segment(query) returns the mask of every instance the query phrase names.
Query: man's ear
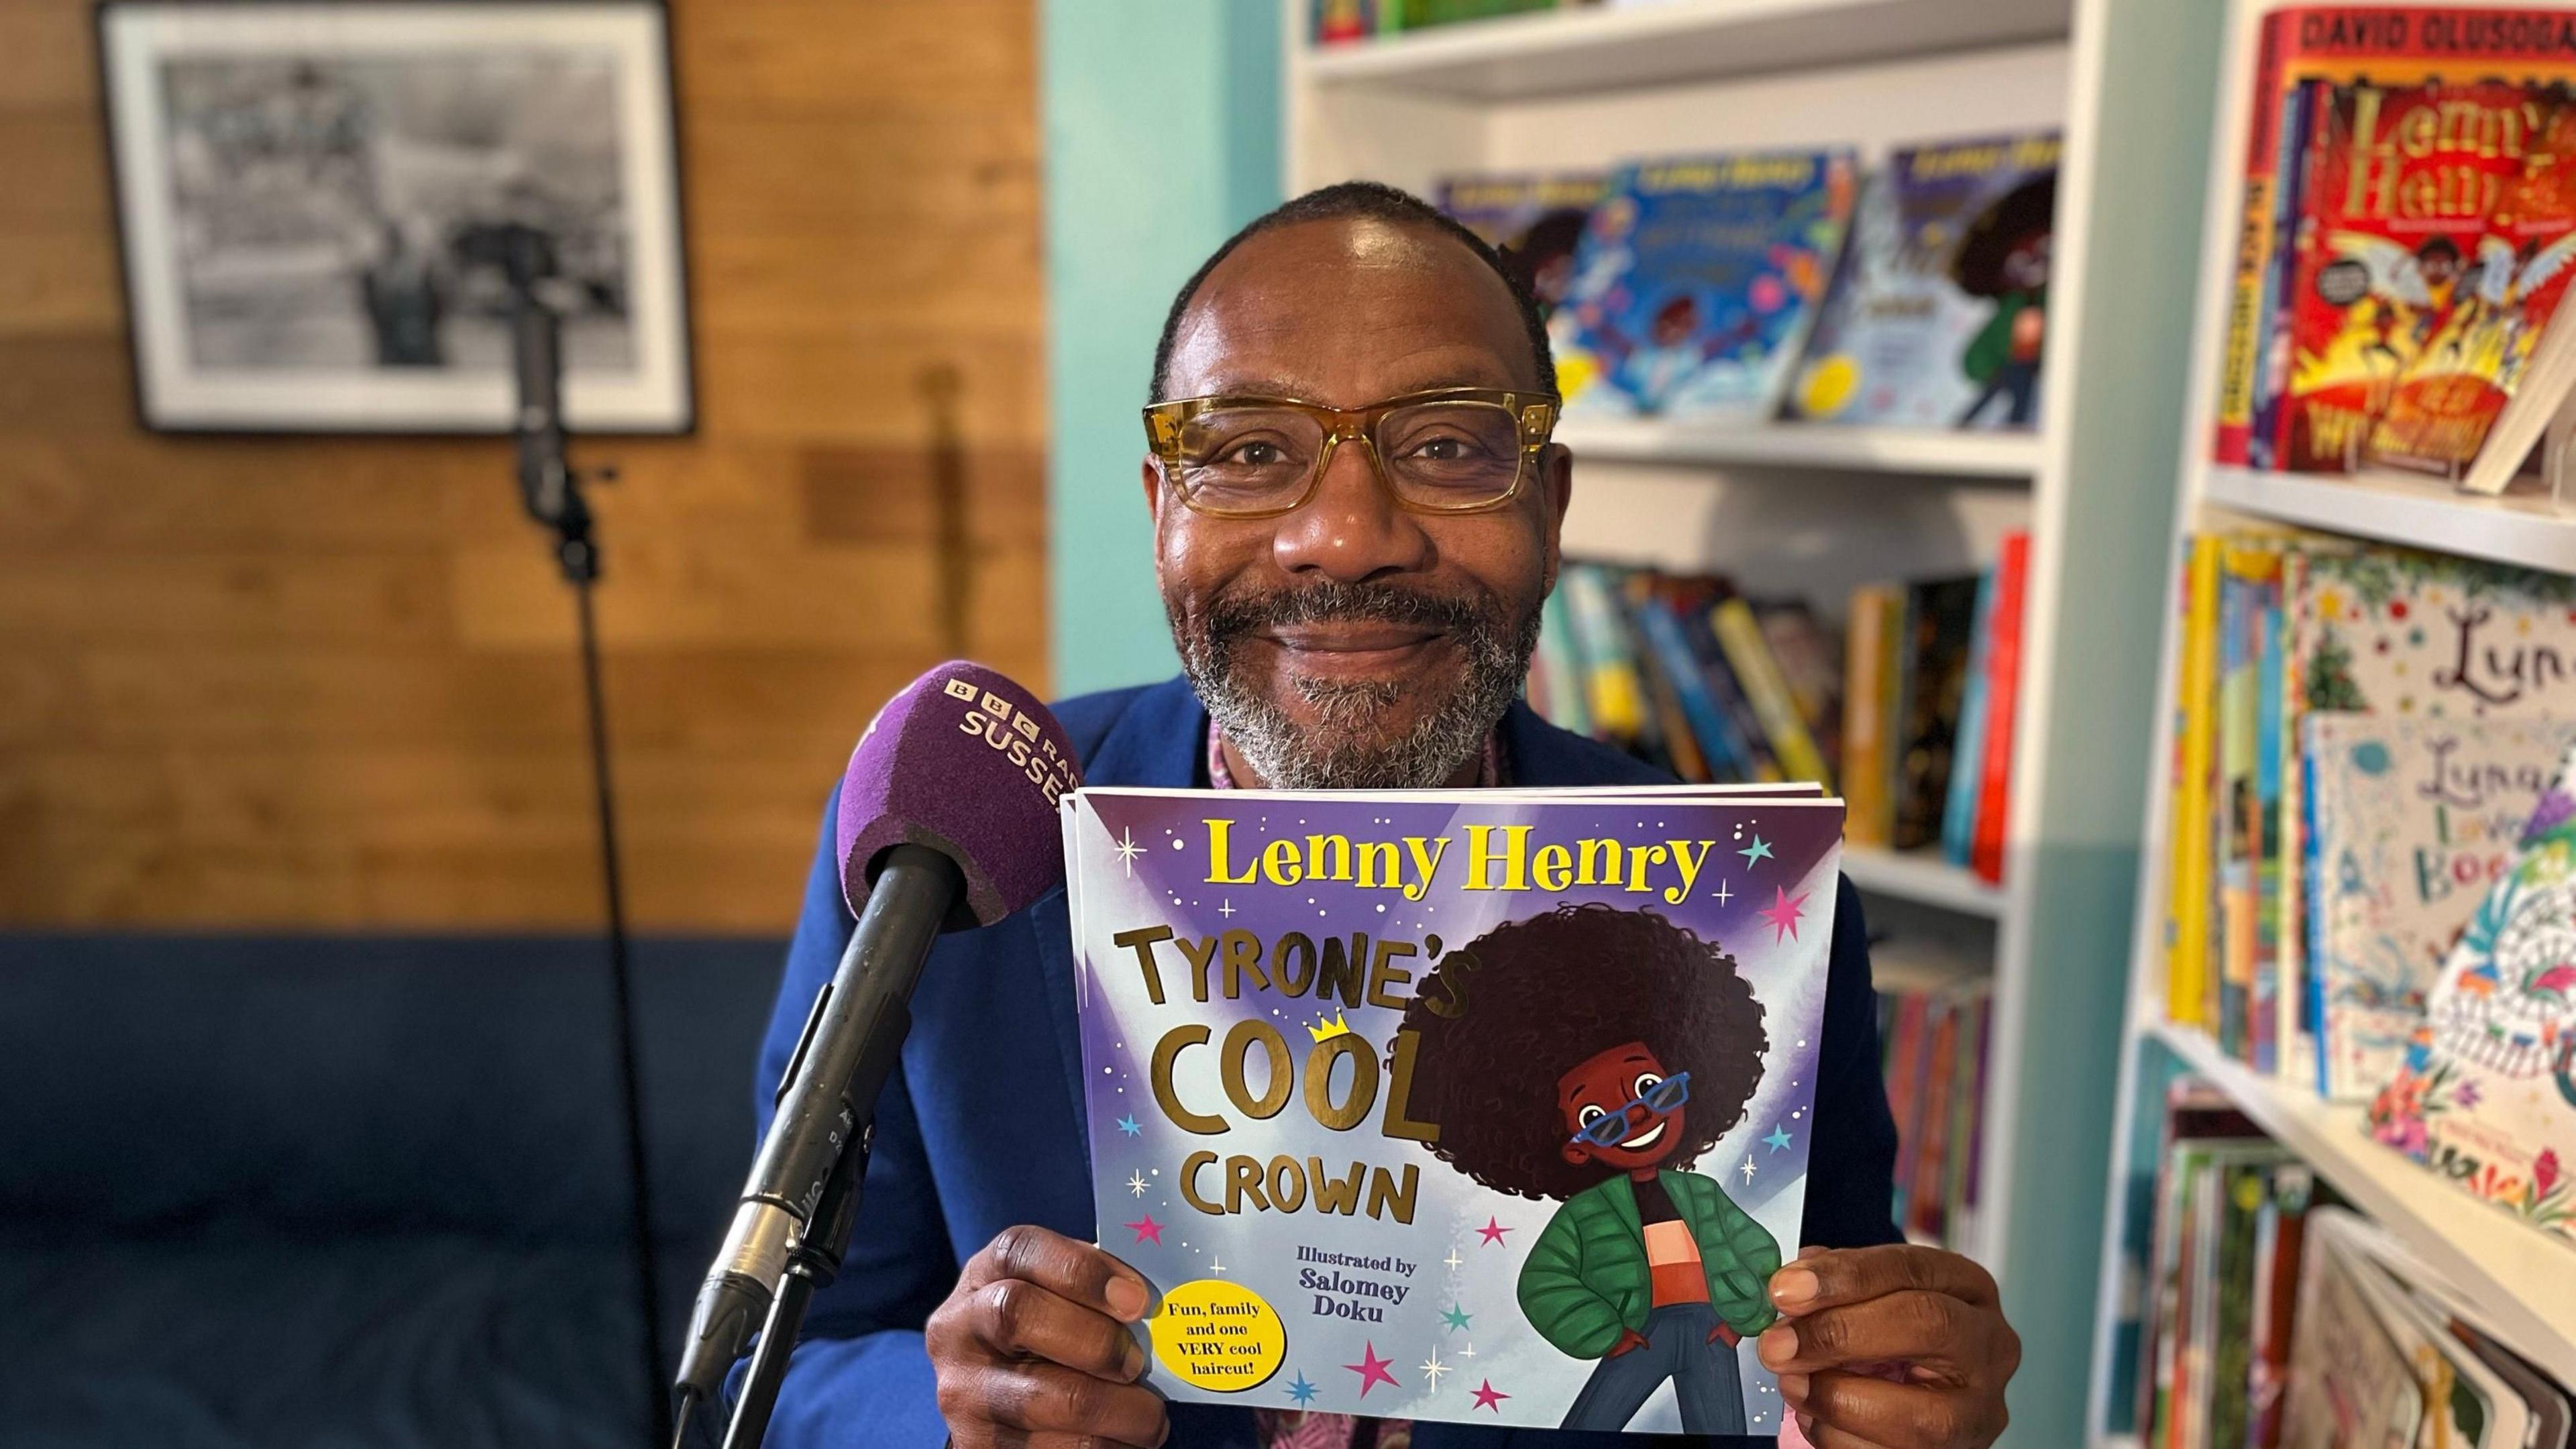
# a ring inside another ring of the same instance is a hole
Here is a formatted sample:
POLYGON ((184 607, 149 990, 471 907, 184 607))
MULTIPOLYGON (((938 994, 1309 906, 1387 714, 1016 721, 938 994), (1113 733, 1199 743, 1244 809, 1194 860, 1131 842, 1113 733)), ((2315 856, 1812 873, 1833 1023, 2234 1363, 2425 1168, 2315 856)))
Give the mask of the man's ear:
POLYGON ((1150 516, 1159 524, 1164 495, 1156 459, 1149 453, 1140 460, 1140 477, 1150 516))

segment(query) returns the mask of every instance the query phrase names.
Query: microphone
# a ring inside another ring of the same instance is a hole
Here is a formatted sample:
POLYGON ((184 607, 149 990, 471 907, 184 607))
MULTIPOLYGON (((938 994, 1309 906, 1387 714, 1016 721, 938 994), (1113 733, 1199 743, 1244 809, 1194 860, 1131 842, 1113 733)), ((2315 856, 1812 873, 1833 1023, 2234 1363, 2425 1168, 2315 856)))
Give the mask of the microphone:
POLYGON ((711 1400, 756 1328, 764 1332, 762 1353, 784 1362, 805 1297, 836 1273, 856 1206, 875 1099, 896 1062, 909 1025, 908 1000, 937 934, 996 922, 1034 902, 1065 878, 1057 799, 1078 784, 1078 767, 1063 728, 1034 696, 992 669, 956 660, 929 671, 891 699, 870 723, 853 752, 842 784, 836 832, 843 890, 858 922, 834 975, 818 996, 780 1084, 776 1116, 757 1154, 732 1225, 698 1297, 675 1385, 684 1421, 690 1403, 711 1400))

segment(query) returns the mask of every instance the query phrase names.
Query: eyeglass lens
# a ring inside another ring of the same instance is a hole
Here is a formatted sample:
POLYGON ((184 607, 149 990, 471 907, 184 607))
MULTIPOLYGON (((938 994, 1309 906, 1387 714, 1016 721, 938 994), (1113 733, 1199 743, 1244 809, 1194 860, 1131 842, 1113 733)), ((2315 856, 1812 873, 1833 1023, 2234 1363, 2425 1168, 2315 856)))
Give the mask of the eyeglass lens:
MULTIPOLYGON (((1380 419, 1371 436, 1389 482, 1402 500, 1431 509, 1456 509, 1484 504, 1511 493, 1523 461, 1517 423, 1508 409, 1486 402, 1431 402, 1395 409, 1380 419)), ((1212 509, 1249 511, 1292 506, 1306 490, 1326 447, 1326 426, 1314 416, 1295 409, 1240 405, 1207 409, 1185 422, 1178 447, 1179 484, 1193 502, 1212 509)))

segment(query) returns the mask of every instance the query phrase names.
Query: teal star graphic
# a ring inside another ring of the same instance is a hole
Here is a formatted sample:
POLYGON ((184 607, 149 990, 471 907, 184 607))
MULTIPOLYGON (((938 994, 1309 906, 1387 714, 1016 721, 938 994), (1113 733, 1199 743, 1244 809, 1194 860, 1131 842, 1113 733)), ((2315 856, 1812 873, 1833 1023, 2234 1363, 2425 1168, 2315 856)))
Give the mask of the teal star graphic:
POLYGON ((1302 1406, 1309 1402, 1318 1392, 1317 1387, 1313 1385, 1299 1372, 1293 1382, 1286 1387, 1286 1391, 1296 1403, 1302 1406))
POLYGON ((1757 833, 1754 837, 1751 845, 1737 852, 1746 860, 1749 865, 1761 859, 1770 858, 1776 859, 1769 845, 1757 833))
POLYGON ((1774 1131, 1761 1140, 1770 1146, 1773 1152, 1785 1149, 1791 1144, 1791 1138, 1783 1126, 1775 1126, 1774 1131))
POLYGON ((1128 1135, 1140 1135, 1141 1127, 1132 1114, 1120 1118, 1116 1124, 1119 1131, 1128 1135))
POLYGON ((1452 1307, 1441 1315, 1444 1322, 1449 1328, 1464 1330, 1470 1328, 1470 1316, 1457 1304, 1453 1303, 1452 1307))

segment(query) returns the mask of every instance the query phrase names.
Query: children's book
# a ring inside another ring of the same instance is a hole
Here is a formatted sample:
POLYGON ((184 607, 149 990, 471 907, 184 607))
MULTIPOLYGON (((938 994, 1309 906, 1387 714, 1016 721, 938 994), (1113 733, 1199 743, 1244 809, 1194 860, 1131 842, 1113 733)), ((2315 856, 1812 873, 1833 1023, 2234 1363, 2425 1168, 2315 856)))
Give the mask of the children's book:
POLYGON ((1531 288, 1546 316, 1563 300, 1574 275, 1576 249, 1591 212, 1603 196, 1606 179, 1600 172, 1582 172, 1553 175, 1463 175, 1443 179, 1437 186, 1438 208, 1495 248, 1531 288))
POLYGON ((1067 797, 1068 889, 1093 1185, 1101 1241, 1151 1284, 1148 1385, 1176 1400, 1391 1417, 1614 1431, 1777 1435, 1782 1401, 1750 1342, 1774 1321, 1766 1283, 1799 1246, 1839 861, 1841 802, 1792 787, 1647 791, 1219 792, 1087 789, 1067 797))
POLYGON ((2425 1023, 2416 1029, 2394 1078, 2371 1105, 2368 1116, 2373 1135, 2482 1198, 2576 1244, 2576 1194, 2568 1170, 2576 1165, 2576 794, 2576 754, 2533 809, 2511 864, 2488 887, 2427 995, 2425 1023))
MULTIPOLYGON (((2310 711, 2335 710, 2456 720, 2508 715, 2576 715, 2576 580, 2453 557, 2392 549, 2340 551, 2304 544, 2284 555, 2285 610, 2290 649, 2284 665, 2282 747, 2293 756, 2306 738, 2303 721, 2310 711)), ((2300 945, 2309 939, 2305 858, 2310 844, 2300 759, 2284 757, 2280 811, 2283 920, 2276 947, 2297 986, 2287 999, 2318 1007, 2318 978, 2302 969, 2300 945)), ((2303 1061, 2306 1080, 2315 1080, 2318 1063, 2303 1061)))
POLYGON ((1849 147, 1826 150, 1747 153, 1641 163, 1619 170, 1586 226, 1568 295, 1553 327, 1559 383, 1570 414, 1643 415, 1757 420, 1772 417, 1809 332, 1828 277, 1839 258, 1854 203, 1856 161, 1849 147))
POLYGON ((1955 736, 1965 692, 1981 575, 1915 581, 1905 586, 1905 629, 1899 645, 1903 673, 1896 719, 1892 843, 1899 851, 1937 844, 1954 754, 1955 736))
POLYGON ((1813 420, 1908 427, 1993 429, 2036 427, 2060 139, 2054 131, 1958 140, 1897 150, 1864 189, 1848 246, 1791 399, 1798 414, 1813 420))
POLYGON ((2282 1444, 2288 1449, 2403 1449, 2413 1443, 2424 1418, 2422 1398, 2405 1351, 2383 1323, 2365 1288, 2353 1231, 2363 1225, 2349 1213, 2321 1205, 2309 1212, 2308 1237, 2296 1316, 2299 1328, 2292 1351, 2290 1383, 2282 1424, 2282 1444))
POLYGON ((2429 718, 2319 712, 2307 721, 2317 786, 2312 805, 2320 870, 2309 878, 2318 950, 2310 964, 2322 991, 2321 1092, 2334 1101, 2366 1101, 2393 1077, 2424 1014, 2426 994, 2452 944, 2468 924, 2488 883, 2509 868, 2523 827, 2576 736, 2576 717, 2429 718))

